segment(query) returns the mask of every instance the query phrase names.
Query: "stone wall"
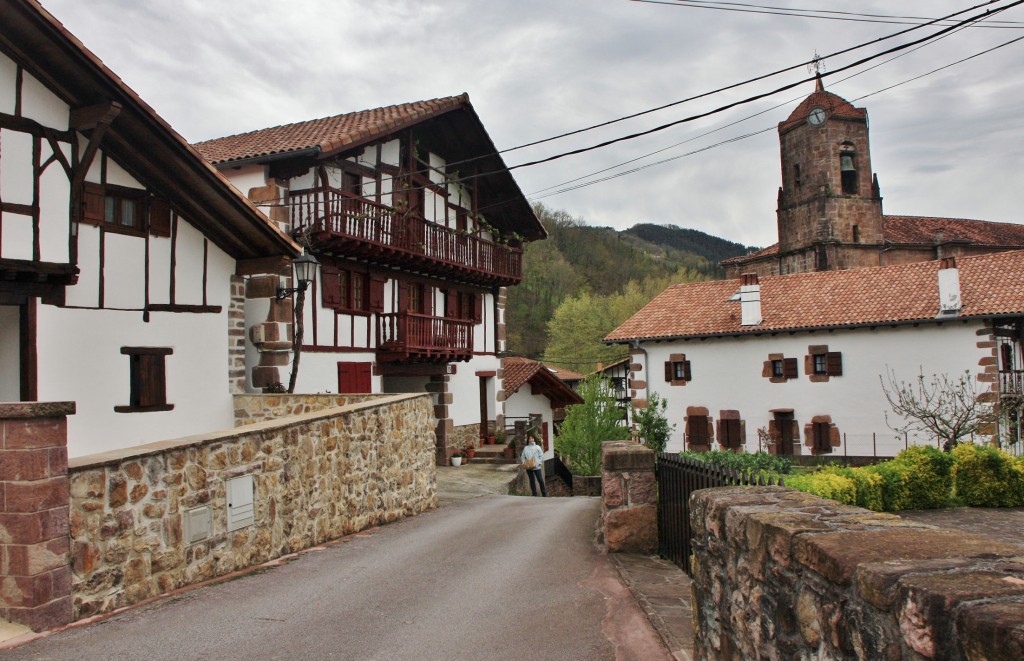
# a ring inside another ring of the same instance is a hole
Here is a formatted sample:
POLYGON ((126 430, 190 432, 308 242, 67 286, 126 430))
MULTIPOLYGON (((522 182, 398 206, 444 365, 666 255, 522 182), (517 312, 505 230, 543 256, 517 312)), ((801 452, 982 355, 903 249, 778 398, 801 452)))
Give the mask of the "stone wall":
POLYGON ((67 415, 76 413, 74 402, 44 403, 23 403, 0 404, 0 618, 25 625, 39 631, 71 622, 72 613, 71 576, 67 563, 68 547, 67 415))
POLYGON ((780 487, 733 487, 696 491, 691 498, 691 523, 694 537, 693 584, 697 659, 985 659, 991 661, 1024 657, 1024 548, 981 536, 907 522, 894 515, 869 512, 780 487))
MULTIPOLYGON (((71 501, 70 520, 73 604, 76 619, 122 607, 161 593, 247 567, 376 525, 419 513, 436 506, 434 415, 429 395, 390 395, 282 419, 249 424, 229 431, 169 441, 72 460, 69 473, 71 501), (231 531, 227 530, 226 480, 253 475, 253 524, 231 531), (204 521, 210 532, 203 536, 204 521)), ((319 406, 325 399, 295 404, 289 397, 257 396, 274 412, 290 405, 319 406)), ((261 417, 248 409, 246 397, 239 398, 249 418, 261 417)))
POLYGON ((234 396, 235 427, 291 416, 326 410, 330 408, 365 402, 369 402, 393 396, 384 394, 246 394, 234 396))
MULTIPOLYGON (((602 449, 602 474, 599 487, 602 498, 602 527, 605 546, 608 552, 619 552, 653 554, 658 550, 657 505, 657 487, 655 475, 655 453, 645 446, 629 441, 604 442, 602 449)), ((576 481, 577 476, 573 475, 573 493, 577 496, 576 481)))

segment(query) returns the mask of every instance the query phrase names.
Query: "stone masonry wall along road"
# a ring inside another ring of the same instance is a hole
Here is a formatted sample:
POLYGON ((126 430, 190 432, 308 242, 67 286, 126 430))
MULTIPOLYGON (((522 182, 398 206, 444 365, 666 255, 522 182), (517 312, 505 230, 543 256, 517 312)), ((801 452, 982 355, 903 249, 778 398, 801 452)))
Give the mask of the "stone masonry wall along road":
POLYGON ((600 502, 595 498, 546 499, 509 496, 486 496, 457 503, 416 517, 361 533, 299 556, 282 565, 211 586, 182 592, 90 624, 76 626, 0 653, 2 661, 110 658, 153 661, 213 658, 230 660, 291 659, 414 660, 548 659, 597 661, 670 658, 609 562, 593 543, 600 502))

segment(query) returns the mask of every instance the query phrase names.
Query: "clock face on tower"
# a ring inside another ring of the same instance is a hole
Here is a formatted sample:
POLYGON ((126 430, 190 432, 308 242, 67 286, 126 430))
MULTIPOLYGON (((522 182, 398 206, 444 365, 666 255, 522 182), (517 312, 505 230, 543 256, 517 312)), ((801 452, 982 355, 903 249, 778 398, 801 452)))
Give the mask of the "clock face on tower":
POLYGON ((824 109, 819 107, 816 107, 811 110, 808 115, 808 123, 814 126, 820 126, 826 121, 826 113, 824 109))

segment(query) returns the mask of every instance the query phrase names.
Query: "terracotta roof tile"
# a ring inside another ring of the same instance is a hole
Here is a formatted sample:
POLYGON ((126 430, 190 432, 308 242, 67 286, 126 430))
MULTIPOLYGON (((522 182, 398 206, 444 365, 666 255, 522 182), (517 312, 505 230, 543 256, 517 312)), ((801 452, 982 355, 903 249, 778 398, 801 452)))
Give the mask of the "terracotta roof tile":
POLYGON ((510 357, 502 359, 502 364, 504 372, 503 388, 507 397, 518 391, 535 374, 544 367, 541 363, 528 359, 520 357, 510 357))
POLYGON ((398 127, 414 123, 469 103, 468 94, 395 105, 273 127, 236 135, 199 142, 193 145, 210 163, 218 164, 257 157, 316 148, 323 153, 331 153, 368 138, 393 132, 398 127))
MULTIPOLYGON (((897 323, 934 320, 939 311, 937 275, 940 261, 932 261, 894 266, 764 277, 760 279, 763 322, 757 326, 741 326, 740 302, 728 299, 739 291, 739 279, 672 285, 604 339, 609 341, 755 333, 808 328, 836 328, 878 323, 897 323)), ((1024 313, 1024 251, 1011 251, 959 259, 962 307, 958 318, 1024 313)))
POLYGON ((546 364, 543 364, 545 368, 562 381, 578 381, 584 379, 586 375, 575 371, 546 364))
POLYGON ((849 102, 835 94, 825 91, 819 77, 816 91, 803 100, 796 108, 787 119, 779 124, 779 130, 782 131, 794 125, 805 122, 811 109, 818 107, 824 108, 827 112, 829 117, 841 117, 857 119, 863 119, 867 117, 867 111, 863 108, 856 108, 849 102))
POLYGON ((917 243, 934 244, 938 242, 968 242, 975 245, 986 246, 1024 247, 1024 225, 1018 224, 966 219, 905 216, 883 216, 885 240, 895 243, 917 243))

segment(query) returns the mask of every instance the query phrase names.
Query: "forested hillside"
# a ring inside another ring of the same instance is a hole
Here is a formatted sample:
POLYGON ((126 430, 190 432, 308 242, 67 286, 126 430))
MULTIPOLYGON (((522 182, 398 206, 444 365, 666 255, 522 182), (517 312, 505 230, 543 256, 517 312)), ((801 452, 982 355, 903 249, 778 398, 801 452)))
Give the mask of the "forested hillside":
POLYGON ((524 281, 518 286, 510 288, 507 312, 510 351, 584 373, 592 371, 599 361, 606 364, 625 356, 623 347, 606 347, 600 339, 670 284, 722 277, 719 260, 748 251, 746 247, 694 230, 642 223, 622 232, 609 228, 587 226, 584 220, 539 204, 534 208, 549 234, 549 240, 528 244, 524 257, 524 281))

